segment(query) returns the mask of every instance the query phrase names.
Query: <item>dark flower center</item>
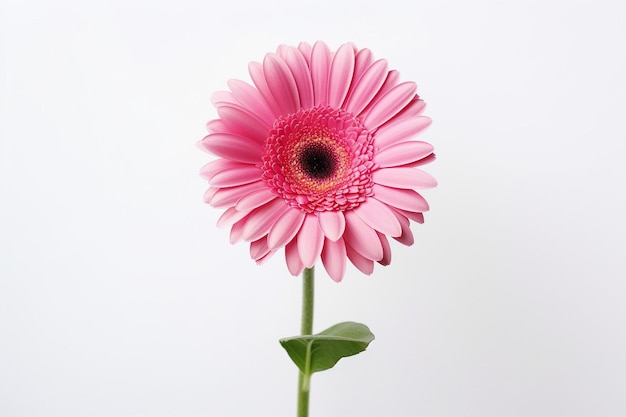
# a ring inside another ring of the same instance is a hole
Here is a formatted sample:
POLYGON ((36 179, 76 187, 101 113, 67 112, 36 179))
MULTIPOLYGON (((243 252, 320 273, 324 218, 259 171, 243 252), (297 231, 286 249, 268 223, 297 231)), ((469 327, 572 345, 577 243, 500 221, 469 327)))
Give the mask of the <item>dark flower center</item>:
POLYGON ((304 148, 299 156, 299 161, 301 165, 303 172, 315 179, 326 179, 330 177, 334 174, 336 167, 336 157, 330 148, 321 143, 313 143, 304 148))

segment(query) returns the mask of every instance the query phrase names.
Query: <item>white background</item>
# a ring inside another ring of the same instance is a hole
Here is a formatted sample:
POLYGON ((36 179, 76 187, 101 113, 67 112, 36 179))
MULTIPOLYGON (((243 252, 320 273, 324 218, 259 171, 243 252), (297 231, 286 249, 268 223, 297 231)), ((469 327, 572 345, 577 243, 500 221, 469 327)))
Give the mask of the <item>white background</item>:
POLYGON ((626 3, 619 1, 323 1, 111 1, 93 2, 4 0, 0 5, 2 19, 0 191, 0 417, 294 416, 297 371, 276 340, 299 332, 300 280, 289 275, 280 254, 260 268, 249 259, 247 245, 229 245, 227 231, 214 227, 220 213, 201 202, 206 185, 197 172, 211 157, 195 148, 208 120, 217 116, 209 97, 232 77, 248 80, 247 65, 283 43, 324 40, 334 49, 348 40, 371 50, 401 72, 402 80, 415 80, 435 123, 421 138, 434 144, 439 159, 428 168, 441 185, 424 193, 432 206, 424 225, 413 226, 417 243, 408 249, 393 241, 393 264, 366 278, 350 267, 343 283, 335 284, 318 267, 316 331, 346 319, 366 322, 377 336, 368 351, 312 378, 311 417, 356 416, 500 417, 505 416, 626 416, 626 229, 625 225, 626 3))

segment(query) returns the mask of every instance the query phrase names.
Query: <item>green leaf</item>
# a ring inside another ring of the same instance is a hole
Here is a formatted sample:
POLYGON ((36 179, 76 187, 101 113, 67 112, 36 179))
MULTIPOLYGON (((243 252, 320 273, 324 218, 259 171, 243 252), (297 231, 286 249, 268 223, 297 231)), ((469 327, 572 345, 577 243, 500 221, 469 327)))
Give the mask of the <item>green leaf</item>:
POLYGON ((353 322, 344 322, 335 325, 315 335, 298 336, 281 339, 280 342, 294 362, 303 373, 307 375, 332 368, 341 358, 357 354, 365 350, 374 337, 366 325, 353 322))

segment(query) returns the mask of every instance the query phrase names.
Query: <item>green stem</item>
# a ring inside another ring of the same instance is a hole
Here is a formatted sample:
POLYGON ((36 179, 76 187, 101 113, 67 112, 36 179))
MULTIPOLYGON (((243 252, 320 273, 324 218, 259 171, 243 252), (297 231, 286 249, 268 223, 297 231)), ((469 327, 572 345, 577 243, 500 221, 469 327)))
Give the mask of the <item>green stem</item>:
MULTIPOLYGON (((314 285, 314 267, 310 268, 305 268, 302 274, 303 285, 301 335, 311 335, 313 328, 314 285)), ((308 417, 309 405, 310 379, 311 377, 311 372, 300 372, 298 383, 298 417, 308 417)))
POLYGON ((301 329, 301 335, 311 335, 313 328, 313 318, 314 296, 314 267, 304 269, 302 274, 303 282, 302 314, 301 329))

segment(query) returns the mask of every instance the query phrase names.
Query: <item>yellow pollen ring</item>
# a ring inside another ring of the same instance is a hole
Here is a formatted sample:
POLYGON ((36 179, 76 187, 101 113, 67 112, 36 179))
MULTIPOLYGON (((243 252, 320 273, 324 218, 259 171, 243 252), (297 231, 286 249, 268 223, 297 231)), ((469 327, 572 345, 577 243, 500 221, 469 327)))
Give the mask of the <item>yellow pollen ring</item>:
POLYGON ((327 135, 320 136, 308 137, 304 135, 297 140, 287 144, 284 155, 285 159, 282 163, 285 168, 285 176, 291 184, 291 186, 297 193, 314 194, 321 193, 342 185, 350 169, 349 163, 350 159, 348 150, 344 147, 342 143, 336 140, 330 132, 323 132, 327 135), (334 172, 327 178, 316 178, 312 177, 303 171, 299 156, 312 145, 316 145, 328 150, 335 163, 334 172))

